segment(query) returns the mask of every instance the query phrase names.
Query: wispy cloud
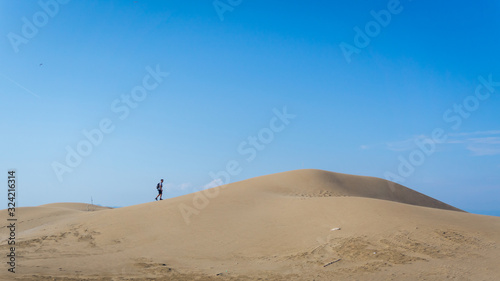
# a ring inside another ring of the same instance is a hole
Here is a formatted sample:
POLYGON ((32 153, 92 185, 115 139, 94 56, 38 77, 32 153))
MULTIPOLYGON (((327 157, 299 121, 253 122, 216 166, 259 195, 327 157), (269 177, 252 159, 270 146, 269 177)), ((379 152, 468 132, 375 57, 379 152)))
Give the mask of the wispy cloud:
POLYGON ((398 152, 411 150, 417 148, 416 141, 421 140, 427 138, 423 135, 418 135, 405 140, 388 142, 385 144, 387 149, 392 151, 396 151, 398 152))
POLYGON ((182 191, 187 189, 191 187, 192 185, 192 183, 188 182, 184 182, 186 183, 176 184, 172 183, 168 183, 164 185, 167 189, 180 190, 182 191))
POLYGON ((384 145, 382 144, 363 144, 362 146, 361 144, 359 148, 362 150, 368 150, 382 147, 384 145))
POLYGON ((466 136, 489 135, 500 135, 500 130, 489 130, 487 131, 482 131, 468 132, 452 133, 448 134, 449 136, 456 137, 466 136))
POLYGON ((220 179, 216 179, 202 186, 198 186, 192 185, 194 184, 190 182, 178 183, 168 183, 164 184, 164 188, 168 189, 169 190, 173 190, 185 192, 187 191, 190 192, 195 192, 223 185, 223 181, 220 179))
POLYGON ((466 148, 473 153, 473 155, 477 156, 492 155, 496 155, 500 154, 500 145, 496 147, 490 147, 474 145, 471 145, 466 148))
POLYGON ((203 186, 203 189, 207 189, 215 187, 222 185, 223 185, 223 181, 220 179, 215 179, 213 180, 207 184, 203 186))
MULTIPOLYGON (((438 146, 449 145, 455 145, 455 148, 469 150, 475 156, 496 155, 500 154, 500 130, 489 130, 487 131, 464 132, 456 133, 451 133, 447 135, 447 140, 443 143, 438 144, 438 146)), ((422 135, 417 135, 410 138, 398 141, 392 141, 384 143, 374 144, 364 144, 360 146, 360 149, 366 150, 373 149, 384 149, 397 152, 409 151, 418 148, 416 143, 425 139, 432 139, 428 136, 422 135)))
POLYGON ((492 155, 496 155, 500 154, 500 130, 491 130, 487 131, 481 131, 466 133, 462 133, 450 134, 450 139, 446 142, 449 144, 454 144, 463 146, 466 149, 472 152, 473 155, 478 156, 492 155))
POLYGON ((411 150, 415 148, 416 147, 416 143, 415 142, 420 139, 424 139, 426 137, 423 135, 419 135, 404 140, 387 142, 374 144, 366 144, 360 145, 360 149, 364 150, 375 149, 385 149, 387 150, 399 152, 411 150))
POLYGON ((192 186, 193 185, 189 182, 185 183, 182 183, 179 185, 178 186, 179 189, 184 190, 192 186))
POLYGON ((0 73, 0 77, 1 76, 8 80, 17 86, 34 96, 38 98, 40 98, 40 96, 36 94, 32 91, 28 89, 12 79, 3 74, 0 73))

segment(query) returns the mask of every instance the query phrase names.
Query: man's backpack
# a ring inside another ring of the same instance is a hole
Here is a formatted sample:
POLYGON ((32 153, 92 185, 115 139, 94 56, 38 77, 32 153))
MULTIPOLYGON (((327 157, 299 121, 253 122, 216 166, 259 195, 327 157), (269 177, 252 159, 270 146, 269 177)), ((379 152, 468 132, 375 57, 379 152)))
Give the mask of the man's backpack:
POLYGON ((160 190, 160 183, 158 183, 156 188, 158 189, 156 190, 160 190))

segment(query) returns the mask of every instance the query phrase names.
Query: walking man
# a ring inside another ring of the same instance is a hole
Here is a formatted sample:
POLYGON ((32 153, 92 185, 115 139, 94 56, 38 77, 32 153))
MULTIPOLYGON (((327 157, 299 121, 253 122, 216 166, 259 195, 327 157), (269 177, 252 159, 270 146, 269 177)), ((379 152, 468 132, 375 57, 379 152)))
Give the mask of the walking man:
POLYGON ((160 200, 164 200, 162 198, 162 187, 163 179, 161 179, 161 180, 157 185, 158 194, 155 199, 157 201, 158 201, 158 197, 160 197, 160 200))

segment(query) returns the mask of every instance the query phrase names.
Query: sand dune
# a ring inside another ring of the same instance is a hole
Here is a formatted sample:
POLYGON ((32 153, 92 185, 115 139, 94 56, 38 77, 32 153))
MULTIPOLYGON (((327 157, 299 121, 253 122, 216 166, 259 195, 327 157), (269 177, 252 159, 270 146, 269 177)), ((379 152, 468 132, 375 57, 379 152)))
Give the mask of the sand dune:
POLYGON ((449 210, 461 211, 461 210, 413 190, 392 182, 377 178, 336 173, 326 171, 309 169, 307 170, 299 170, 259 177, 237 183, 234 185, 249 185, 253 190, 256 186, 259 191, 265 191, 282 195, 313 197, 319 197, 332 196, 336 197, 343 196, 362 197, 386 200, 420 206, 449 210))
MULTIPOLYGON (((19 265, 16 275, 1 275, 4 280, 11 280, 12 276, 22 280, 50 280, 55 277, 67 280, 259 280, 358 280, 498 280, 500 273, 498 262, 500 255, 500 218, 470 214, 400 185, 376 178, 355 176, 316 170, 299 170, 255 178, 175 198, 117 209, 91 208, 86 204, 64 203, 52 204, 18 210, 19 223, 17 248, 19 265)), ((6 239, 0 243, 2 251, 7 251, 6 239)), ((6 237, 7 229, 1 228, 1 237, 6 237)), ((6 221, 6 211, 1 211, 1 219, 6 221)))

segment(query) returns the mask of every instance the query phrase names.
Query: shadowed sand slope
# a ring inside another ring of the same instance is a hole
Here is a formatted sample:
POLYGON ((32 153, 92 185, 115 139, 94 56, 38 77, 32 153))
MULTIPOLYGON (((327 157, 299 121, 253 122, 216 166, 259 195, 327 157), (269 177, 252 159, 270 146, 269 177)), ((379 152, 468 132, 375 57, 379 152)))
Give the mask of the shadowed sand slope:
MULTIPOLYGON (((36 207, 18 209, 17 250, 19 266, 15 277, 20 280, 98 280, 257 280, 380 280, 496 280, 500 274, 499 266, 500 218, 466 213, 412 190, 380 179, 347 175, 316 170, 299 170, 255 178, 171 199, 115 209, 97 208, 92 211, 77 203, 53 204, 36 207)), ((7 228, 1 228, 0 250, 5 252, 8 248, 6 244, 7 228)), ((12 280, 11 276, 1 274, 0 280, 12 280)), ((0 218, 6 222, 6 212, 2 211, 0 218)))

